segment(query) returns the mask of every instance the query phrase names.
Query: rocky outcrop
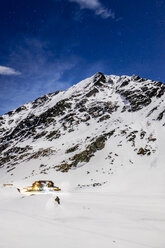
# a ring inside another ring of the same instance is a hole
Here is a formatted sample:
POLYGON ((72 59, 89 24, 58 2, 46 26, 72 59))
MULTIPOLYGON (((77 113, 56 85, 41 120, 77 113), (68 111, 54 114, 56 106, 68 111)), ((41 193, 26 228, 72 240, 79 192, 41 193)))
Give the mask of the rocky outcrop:
MULTIPOLYGON (((131 77, 127 76, 106 76, 100 72, 97 74, 66 91, 51 93, 41 97, 30 103, 20 107, 0 117, 0 168, 5 166, 9 172, 18 163, 34 160, 35 162, 41 159, 40 163, 47 164, 46 158, 53 158, 53 162, 51 166, 42 168, 41 173, 46 174, 49 167, 62 172, 66 172, 83 164, 87 164, 98 151, 103 150, 110 137, 114 134, 115 146, 119 149, 125 145, 129 147, 134 155, 138 157, 146 155, 151 155, 156 152, 158 139, 155 134, 151 135, 149 128, 153 122, 161 123, 161 127, 165 127, 165 119, 164 100, 165 86, 163 83, 145 79, 135 75, 131 77), (134 126, 134 121, 140 117, 142 118, 140 125, 134 126), (56 156, 61 158, 56 161, 56 156)), ((111 166, 117 159, 118 150, 112 155, 110 152, 105 156, 111 166)), ((131 158, 128 163, 133 164, 131 158)), ((120 160, 120 152, 118 158, 120 160)))
MULTIPOLYGON (((59 165, 58 165, 54 167, 58 170, 57 171, 65 172, 69 172, 67 171, 72 168, 77 166, 80 163, 88 163, 92 157, 93 157, 96 152, 103 149, 105 145, 107 138, 109 138, 114 134, 114 130, 110 132, 102 135, 97 138, 96 139, 96 140, 91 142, 86 148, 86 149, 81 152, 76 154, 68 160, 72 161, 69 163, 65 162, 59 165)), ((71 148, 75 151, 75 147, 71 148)), ((68 153, 71 151, 69 150, 70 151, 66 153, 68 153)))

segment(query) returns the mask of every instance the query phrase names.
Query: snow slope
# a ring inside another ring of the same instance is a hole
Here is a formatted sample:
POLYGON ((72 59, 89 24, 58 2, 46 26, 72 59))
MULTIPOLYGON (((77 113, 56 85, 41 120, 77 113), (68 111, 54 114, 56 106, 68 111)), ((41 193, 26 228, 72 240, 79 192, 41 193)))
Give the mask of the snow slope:
POLYGON ((67 91, 52 93, 39 98, 33 102, 27 104, 0 117, 0 248, 17 247, 44 247, 48 245, 61 247, 72 247, 135 248, 149 247, 154 248, 165 248, 165 242, 164 234, 165 228, 165 168, 164 164, 165 156, 164 148, 165 134, 165 85, 160 82, 156 82, 133 75, 132 77, 126 76, 104 75, 98 72, 97 74, 71 87, 67 91), (53 195, 21 196, 15 188, 31 185, 35 180, 50 179, 63 190, 53 195), (2 183, 13 183, 13 188, 4 188, 2 183), (57 205, 54 199, 59 194, 61 205, 57 205))
POLYGON ((19 248, 36 248, 52 246, 56 246, 62 248, 68 247, 69 248, 77 247, 82 248, 86 247, 123 248, 143 248, 147 247, 154 248, 165 248, 165 240, 164 236, 165 230, 165 199, 163 195, 141 196, 118 194, 113 194, 101 192, 85 192, 59 193, 62 205, 58 205, 55 201, 55 196, 51 195, 33 196, 22 197, 15 192, 12 191, 9 198, 3 198, 3 191, 1 188, 0 195, 1 196, 0 203, 0 224, 1 228, 0 237, 0 248, 6 248, 10 247, 19 248))

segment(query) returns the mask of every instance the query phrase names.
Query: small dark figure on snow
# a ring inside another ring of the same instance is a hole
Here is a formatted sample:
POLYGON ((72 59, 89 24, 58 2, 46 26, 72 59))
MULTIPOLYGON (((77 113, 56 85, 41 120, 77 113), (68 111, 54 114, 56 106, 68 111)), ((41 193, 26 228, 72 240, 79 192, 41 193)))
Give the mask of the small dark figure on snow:
POLYGON ((60 198, 57 196, 55 199, 55 200, 60 206, 60 198))

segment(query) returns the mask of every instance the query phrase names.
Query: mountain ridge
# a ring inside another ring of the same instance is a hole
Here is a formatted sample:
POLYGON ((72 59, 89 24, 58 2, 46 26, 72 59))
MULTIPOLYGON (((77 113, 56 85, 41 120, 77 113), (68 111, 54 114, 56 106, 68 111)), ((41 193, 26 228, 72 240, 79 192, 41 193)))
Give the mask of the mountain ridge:
POLYGON ((32 180, 36 177, 49 177, 53 175, 60 178, 68 175, 85 172, 82 182, 86 182, 86 185, 101 185, 109 181, 114 174, 123 167, 135 167, 139 166, 143 163, 150 167, 155 166, 163 166, 163 161, 164 155, 162 151, 164 128, 165 130, 165 115, 164 100, 165 86, 163 83, 141 78, 135 75, 131 76, 117 76, 113 75, 107 76, 100 72, 93 76, 84 80, 65 91, 58 91, 38 98, 34 101, 24 105, 0 117, 0 177, 10 181, 19 180, 32 180), (96 172, 90 179, 90 168, 96 172), (100 171, 102 180, 98 178, 98 174, 96 170, 100 171), (97 165, 99 160, 102 165, 97 165), (129 157, 124 157, 124 154, 129 157))

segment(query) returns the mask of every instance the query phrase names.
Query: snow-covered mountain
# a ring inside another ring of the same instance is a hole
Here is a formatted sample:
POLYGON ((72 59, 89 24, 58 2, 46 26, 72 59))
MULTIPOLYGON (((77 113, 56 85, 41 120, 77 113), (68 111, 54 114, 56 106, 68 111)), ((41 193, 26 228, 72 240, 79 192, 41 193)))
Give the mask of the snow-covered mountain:
POLYGON ((108 76, 98 72, 96 75, 84 80, 65 91, 60 91, 43 96, 30 103, 24 105, 0 117, 0 178, 1 182, 16 182, 20 184, 23 182, 32 182, 36 179, 48 178, 54 180, 60 186, 65 187, 67 183, 78 189, 88 188, 90 189, 111 186, 114 190, 127 188, 129 180, 129 187, 134 185, 138 179, 138 187, 144 187, 142 182, 146 182, 146 175, 148 178, 148 188, 153 184, 153 188, 162 185, 165 171, 164 165, 165 155, 164 145, 165 137, 165 84, 141 78, 135 75, 131 76, 116 76, 112 75, 108 76))
POLYGON ((164 234, 165 230, 165 179, 165 151, 164 147, 165 135, 165 84, 141 78, 137 76, 106 76, 101 73, 97 74, 73 86, 66 91, 52 93, 39 98, 33 102, 25 105, 0 117, 0 243, 0 247, 5 248, 11 247, 24 248, 38 248, 55 245, 61 248, 85 247, 106 248, 112 247, 121 248, 165 248, 165 242, 164 234), (33 196, 22 196, 14 187, 30 186, 35 180, 48 179, 52 181, 63 190, 53 194, 45 194, 33 196), (4 187, 3 183, 14 183, 13 189, 4 187), (60 198, 60 206, 55 200, 57 194, 60 198))

